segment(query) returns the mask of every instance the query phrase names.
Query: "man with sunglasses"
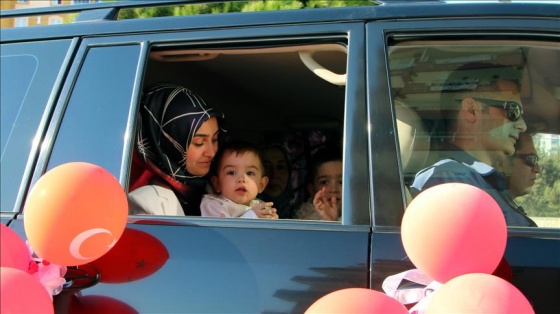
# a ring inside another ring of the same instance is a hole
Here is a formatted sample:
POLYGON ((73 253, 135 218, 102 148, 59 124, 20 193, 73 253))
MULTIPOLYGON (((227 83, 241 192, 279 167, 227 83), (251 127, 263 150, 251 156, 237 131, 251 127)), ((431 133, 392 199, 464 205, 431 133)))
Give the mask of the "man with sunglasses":
POLYGON ((538 157, 532 137, 529 133, 521 133, 519 138, 515 146, 515 153, 510 157, 506 161, 504 169, 508 178, 508 186, 513 199, 530 193, 532 188, 535 183, 536 177, 540 173, 541 169, 538 163, 538 157))
POLYGON ((508 226, 536 226, 512 201, 508 189, 506 176, 494 167, 503 165, 504 161, 515 152, 515 145, 521 133, 526 132, 527 126, 522 116, 523 110, 520 94, 521 71, 516 68, 487 63, 471 63, 462 66, 451 73, 443 85, 439 85, 441 89, 440 100, 442 123, 445 129, 442 141, 437 144, 441 146, 439 152, 440 160, 431 166, 417 173, 411 187, 413 197, 425 189, 439 184, 456 182, 469 184, 481 188, 492 196, 500 206, 504 214, 508 226))

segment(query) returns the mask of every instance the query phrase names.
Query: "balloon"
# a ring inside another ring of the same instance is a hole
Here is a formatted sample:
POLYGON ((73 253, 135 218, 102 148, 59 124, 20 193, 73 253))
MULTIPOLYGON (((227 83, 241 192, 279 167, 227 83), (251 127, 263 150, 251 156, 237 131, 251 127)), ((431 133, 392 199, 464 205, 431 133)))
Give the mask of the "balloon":
POLYGON ((478 273, 472 273, 459 276, 450 280, 434 292, 427 306, 426 313, 491 313, 495 314, 506 313, 535 313, 530 303, 522 293, 515 287, 507 281, 493 275, 478 273))
POLYGON ((50 170, 41 177, 32 189, 27 199, 24 210, 24 224, 27 237, 30 244, 39 256, 53 263, 67 266, 85 264, 98 258, 104 254, 114 245, 121 235, 125 227, 128 214, 128 207, 126 194, 116 179, 106 170, 93 164, 82 162, 73 162, 61 165, 50 170))
POLYGON ((404 215, 401 227, 401 236, 404 248, 412 263, 421 271, 438 282, 443 283, 457 276, 469 273, 485 273, 490 274, 496 269, 504 254, 507 240, 507 228, 504 216, 498 204, 489 194, 478 188, 467 184, 459 183, 446 183, 429 188, 418 195, 409 205, 404 215))
POLYGON ((69 308, 68 313, 71 314, 84 314, 111 313, 128 314, 132 314, 139 313, 134 308, 127 304, 123 302, 116 299, 104 296, 94 295, 88 295, 86 296, 76 297, 72 297, 69 308))
POLYGON ((11 229, 3 224, 0 224, 0 267, 7 267, 16 268, 21 270, 27 272, 31 261, 31 254, 29 249, 23 239, 20 238, 18 234, 11 229))
POLYGON ((159 270, 165 264, 169 257, 169 253, 163 244, 154 237, 142 231, 130 228, 126 228, 120 239, 110 251, 101 257, 91 262, 90 265, 94 266, 100 273, 100 282, 113 283, 122 283, 141 279, 149 276, 159 270))
POLYGON ((43 286, 31 275, 26 272, 19 269, 7 267, 0 267, 1 292, 0 295, 0 313, 4 314, 13 313, 17 314, 22 313, 54 313, 54 310, 51 297, 43 286))
POLYGON ((338 290, 330 293, 322 297, 316 301, 307 309, 306 314, 339 313, 368 313, 372 314, 377 313, 392 313, 397 314, 399 313, 408 314, 408 310, 400 303, 396 300, 385 294, 378 291, 364 288, 348 288, 346 289, 338 290))

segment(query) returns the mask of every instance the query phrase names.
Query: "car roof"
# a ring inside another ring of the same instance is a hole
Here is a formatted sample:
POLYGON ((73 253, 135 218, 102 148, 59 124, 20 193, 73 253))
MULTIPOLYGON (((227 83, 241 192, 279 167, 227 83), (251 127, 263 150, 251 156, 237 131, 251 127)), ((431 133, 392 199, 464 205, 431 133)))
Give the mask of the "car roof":
POLYGON ((201 29, 225 27, 285 24, 306 22, 307 23, 316 23, 340 20, 349 21, 410 19, 462 17, 506 17, 511 18, 537 16, 541 18, 558 18, 560 14, 560 7, 556 1, 461 1, 411 0, 407 1, 397 0, 372 1, 372 6, 323 8, 296 10, 247 12, 239 12, 151 18, 145 19, 117 20, 119 10, 137 8, 205 3, 211 1, 187 0, 162 0, 160 1, 121 1, 90 4, 67 5, 9 10, 1 10, 2 18, 68 13, 78 13, 75 23, 33 27, 3 28, 0 34, 0 40, 4 42, 62 37, 104 35, 135 32, 156 31, 172 29, 201 29), (91 23, 95 23, 95 28, 91 28, 91 23))

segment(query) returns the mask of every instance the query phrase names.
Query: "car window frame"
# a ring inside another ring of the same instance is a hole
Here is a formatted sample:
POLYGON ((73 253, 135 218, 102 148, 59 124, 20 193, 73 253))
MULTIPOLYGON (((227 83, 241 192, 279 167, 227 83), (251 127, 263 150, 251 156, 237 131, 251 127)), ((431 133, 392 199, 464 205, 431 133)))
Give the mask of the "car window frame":
MULTIPOLYGON (((448 37, 458 38, 457 36, 463 37, 484 36, 488 38, 495 36, 517 36, 521 38, 550 39, 560 37, 558 33, 551 31, 557 27, 554 20, 536 18, 532 19, 506 18, 495 18, 490 17, 473 19, 463 18, 443 21, 439 20, 379 22, 371 22, 366 25, 367 33, 374 34, 376 41, 370 41, 370 36, 367 37, 368 43, 368 57, 371 50, 382 48, 384 50, 385 72, 389 76, 389 41, 394 38, 403 39, 427 40, 448 37)), ((553 238, 557 237, 557 229, 541 228, 508 227, 508 235, 525 235, 529 234, 553 238)), ((403 214, 406 207, 406 190, 401 164, 398 169, 400 183, 399 187, 403 205, 403 214)), ((391 118, 393 125, 392 133, 397 134, 396 123, 396 115, 394 107, 394 99, 390 96, 391 118)), ((381 90, 386 91, 383 95, 390 95, 390 83, 388 77, 387 81, 381 80, 381 84, 387 84, 387 90, 380 86, 381 90)), ((367 102, 372 103, 379 100, 381 96, 370 93, 367 102)), ((381 230, 400 231, 393 227, 382 226, 381 230)), ((374 69, 368 68, 368 77, 374 77, 374 69)), ((394 161, 400 162, 400 151, 394 161)), ((398 145, 394 145, 394 151, 398 152, 398 145)), ((371 164, 373 173, 377 170, 371 164)), ((393 145, 391 145, 391 155, 393 152, 393 145)), ((397 136, 393 139, 397 144, 397 136)), ((374 198, 371 204, 376 204, 374 198)), ((372 193, 372 199, 376 196, 372 193)))

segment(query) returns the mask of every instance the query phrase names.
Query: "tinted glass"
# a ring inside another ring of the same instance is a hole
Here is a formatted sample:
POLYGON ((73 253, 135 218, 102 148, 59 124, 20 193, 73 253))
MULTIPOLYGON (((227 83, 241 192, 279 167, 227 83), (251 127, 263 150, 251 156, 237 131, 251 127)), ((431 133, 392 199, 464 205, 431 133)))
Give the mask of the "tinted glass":
POLYGON ((2 55, 0 59, 1 87, 0 99, 1 107, 0 123, 1 133, 1 211, 12 211, 24 173, 25 167, 42 117, 54 84, 69 45, 69 41, 52 41, 23 44, 4 44, 1 48, 2 55))
POLYGON ((120 178, 120 173, 128 114, 130 109, 133 85, 140 51, 139 46, 117 46, 90 49, 83 65, 69 101, 51 156, 48 167, 50 169, 58 165, 69 162, 78 161, 90 162, 104 168, 112 173, 116 178, 120 178))
POLYGON ((413 197, 428 187, 445 182, 464 182, 482 188, 493 196, 504 212, 508 226, 560 228, 560 214, 558 210, 560 161, 559 155, 560 115, 558 110, 560 103, 560 75, 557 70, 560 65, 560 51, 558 45, 543 41, 504 41, 498 44, 482 40, 468 42, 456 41, 400 43, 390 49, 391 82, 395 103, 405 185, 413 197), (514 158, 514 154, 537 154, 539 159, 538 164, 531 166, 521 159, 514 158), (495 175, 488 174, 495 169, 495 175))

